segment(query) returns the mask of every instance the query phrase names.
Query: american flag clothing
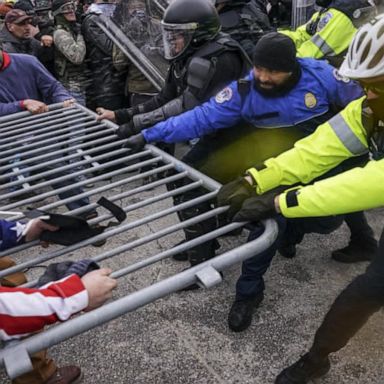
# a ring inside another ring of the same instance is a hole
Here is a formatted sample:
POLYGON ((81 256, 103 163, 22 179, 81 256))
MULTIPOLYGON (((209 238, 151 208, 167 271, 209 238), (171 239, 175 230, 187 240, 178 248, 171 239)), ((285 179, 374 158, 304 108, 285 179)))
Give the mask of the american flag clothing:
POLYGON ((50 283, 38 289, 24 288, 16 288, 0 287, 0 340, 8 340, 23 337, 42 328, 46 325, 59 321, 67 320, 70 316, 82 310, 88 306, 88 294, 80 278, 76 275, 71 275, 61 280, 50 283))

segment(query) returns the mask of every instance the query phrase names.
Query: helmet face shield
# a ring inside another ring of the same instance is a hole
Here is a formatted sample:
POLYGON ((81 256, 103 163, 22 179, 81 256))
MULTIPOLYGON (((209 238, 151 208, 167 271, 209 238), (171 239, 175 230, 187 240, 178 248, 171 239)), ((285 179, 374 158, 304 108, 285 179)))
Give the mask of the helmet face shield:
POLYGON ((176 58, 182 55, 188 47, 192 40, 196 30, 198 27, 198 23, 176 24, 171 24, 162 22, 162 32, 164 47, 164 55, 166 59, 171 60, 176 58))

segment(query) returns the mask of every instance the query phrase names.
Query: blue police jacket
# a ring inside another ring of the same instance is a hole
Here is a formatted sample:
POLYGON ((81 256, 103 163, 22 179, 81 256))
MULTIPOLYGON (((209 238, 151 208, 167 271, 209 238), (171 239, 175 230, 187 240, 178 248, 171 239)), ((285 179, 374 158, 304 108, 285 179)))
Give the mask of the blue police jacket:
POLYGON ((148 143, 160 141, 172 143, 185 141, 213 133, 221 129, 230 128, 242 121, 246 121, 256 128, 268 129, 297 126, 304 122, 327 113, 333 108, 341 110, 352 101, 362 96, 363 91, 359 84, 341 76, 336 69, 325 62, 309 58, 298 59, 301 69, 301 75, 300 79, 294 88, 283 95, 276 97, 263 96, 254 86, 255 78, 252 70, 245 79, 251 83, 245 95, 240 94, 237 81, 232 83, 207 102, 191 110, 168 119, 142 131, 145 139, 148 143))

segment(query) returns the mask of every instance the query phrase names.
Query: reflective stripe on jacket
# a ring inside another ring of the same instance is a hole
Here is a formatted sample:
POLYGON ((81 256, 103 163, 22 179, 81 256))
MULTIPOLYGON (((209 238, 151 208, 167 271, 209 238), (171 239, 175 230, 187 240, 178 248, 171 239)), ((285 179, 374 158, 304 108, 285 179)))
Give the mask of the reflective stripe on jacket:
POLYGON ((322 14, 317 24, 316 30, 313 36, 307 32, 308 24, 314 23, 319 15, 319 12, 315 13, 307 23, 299 27, 294 31, 280 31, 292 39, 295 43, 298 57, 310 57, 318 59, 329 57, 335 57, 343 53, 348 47, 356 30, 351 20, 343 13, 333 8, 331 8, 322 14))

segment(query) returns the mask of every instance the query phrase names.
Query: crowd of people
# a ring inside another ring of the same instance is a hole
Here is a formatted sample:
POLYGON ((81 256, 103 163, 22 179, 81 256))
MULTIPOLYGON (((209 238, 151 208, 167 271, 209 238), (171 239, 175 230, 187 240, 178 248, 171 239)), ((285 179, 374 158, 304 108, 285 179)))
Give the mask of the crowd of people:
MULTIPOLYGON (((379 0, 317 0, 313 14, 307 22, 295 30, 276 30, 280 17, 289 7, 286 1, 245 0, 173 0, 167 8, 161 21, 162 43, 147 31, 159 25, 151 21, 144 1, 128 0, 122 13, 122 3, 96 1, 84 4, 65 0, 53 0, 51 4, 28 0, 0 4, 4 24, 0 33, 0 116, 23 110, 38 113, 45 112, 49 103, 59 101, 69 104, 75 101, 97 111, 99 120, 108 119, 118 124, 117 138, 126 140, 125 147, 137 152, 147 143, 155 143, 173 154, 175 144, 194 140, 194 144, 181 160, 222 183, 217 199, 178 212, 179 220, 187 220, 218 205, 229 206, 227 214, 184 228, 186 242, 230 221, 249 221, 249 240, 259 237, 264 229, 261 220, 272 217, 278 222, 278 238, 262 253, 244 262, 236 287, 236 295, 228 316, 228 327, 235 332, 243 332, 250 326, 254 312, 263 300, 265 289, 263 277, 277 251, 286 258, 295 257, 296 247, 307 233, 329 234, 345 221, 351 233, 347 247, 332 252, 332 259, 342 263, 371 262, 366 272, 352 281, 335 301, 318 331, 310 351, 277 376, 276 384, 304 384, 330 370, 329 354, 342 348, 372 314, 384 305, 383 260, 383 238, 378 243, 363 211, 383 205, 384 188, 378 180, 383 176, 384 68, 384 16, 380 15, 384 4, 379 0), (100 16, 126 18, 123 31, 145 51, 149 45, 163 55, 168 67, 165 84, 159 93, 99 25, 100 16)), ((73 276, 37 290, 0 286, 0 315, 8 320, 0 323, 0 337, 5 340, 23 336, 57 320, 66 320, 72 313, 99 306, 109 297, 117 282, 108 277, 110 270, 99 270, 81 277, 73 276), (17 311, 7 314, 12 296, 18 294, 25 308, 35 300, 37 292, 41 292, 33 314, 48 313, 32 323, 18 317, 17 311), (67 300, 78 303, 66 309, 67 300)), ((82 375, 78 367, 57 368, 44 354, 34 362, 34 371, 13 381, 17 383, 76 383, 82 375)), ((42 230, 56 230, 39 221, 24 224, 2 222, 2 249, 38 238, 42 230)), ((214 257, 219 245, 216 239, 174 256, 174 260, 188 260, 193 267, 214 257)), ((201 195, 201 189, 175 196, 173 204, 179 204, 201 195)), ((172 190, 187 181, 181 180, 166 186, 172 190)), ((199 289, 197 284, 187 290, 199 289)))

